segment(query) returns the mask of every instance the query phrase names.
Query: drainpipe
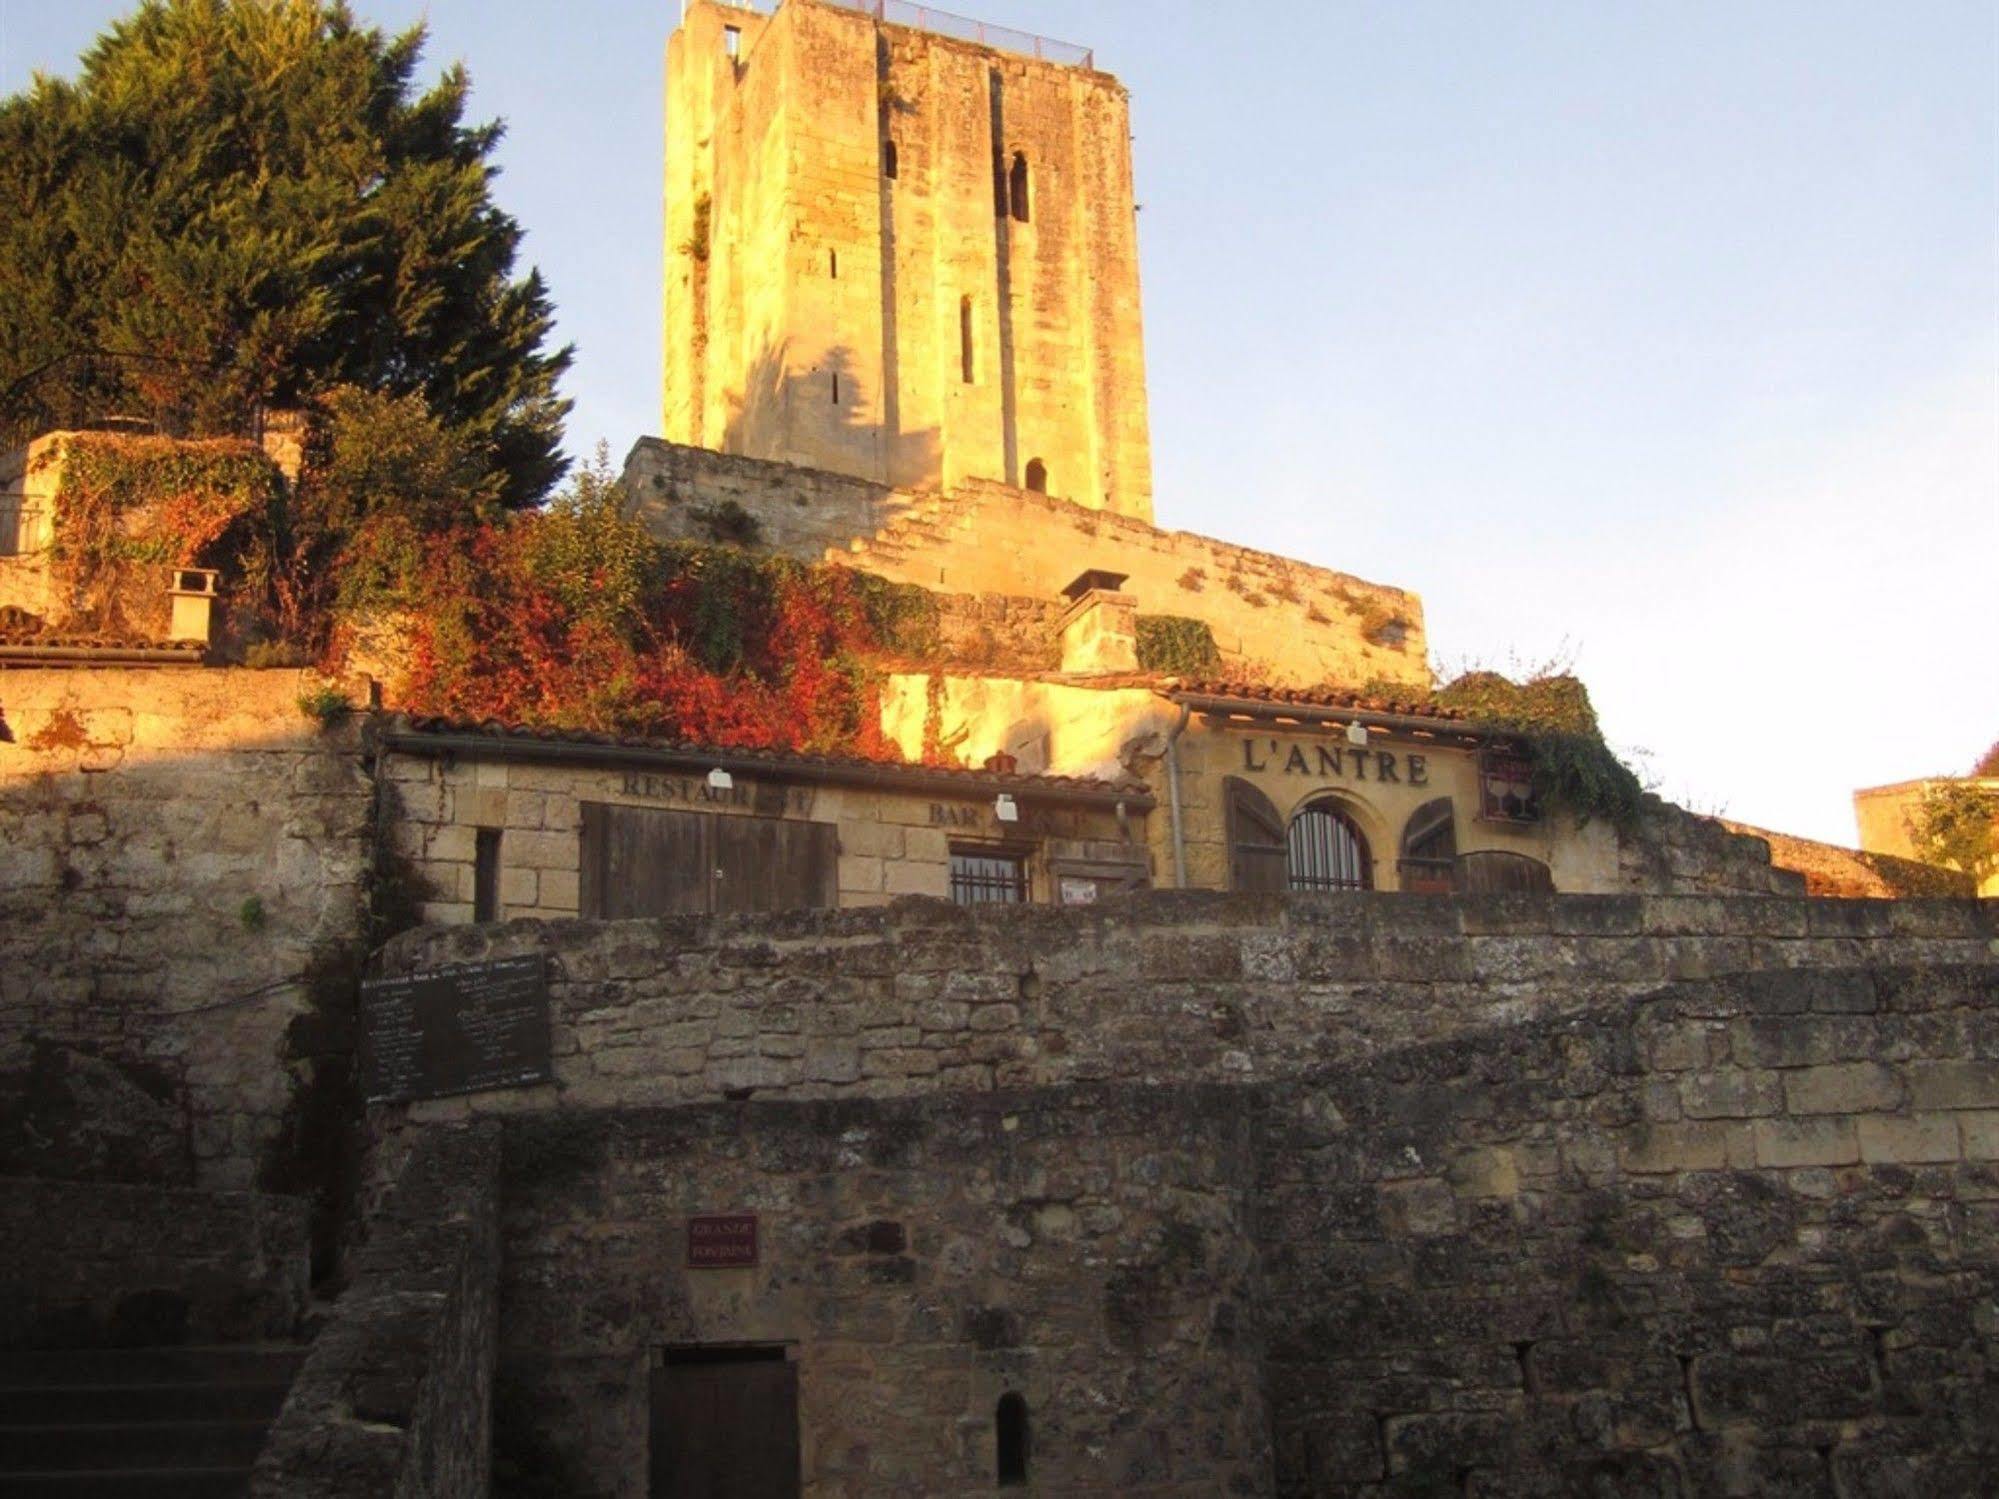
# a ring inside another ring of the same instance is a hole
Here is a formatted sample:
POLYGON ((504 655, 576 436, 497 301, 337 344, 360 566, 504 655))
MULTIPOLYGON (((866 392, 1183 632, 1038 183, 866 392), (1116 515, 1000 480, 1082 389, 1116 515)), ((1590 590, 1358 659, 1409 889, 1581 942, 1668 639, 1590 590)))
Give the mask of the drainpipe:
POLYGON ((1191 714, 1190 706, 1182 702, 1178 720, 1167 736, 1165 755, 1167 770, 1175 889, 1186 889, 1186 866, 1177 741, 1188 725, 1191 714))

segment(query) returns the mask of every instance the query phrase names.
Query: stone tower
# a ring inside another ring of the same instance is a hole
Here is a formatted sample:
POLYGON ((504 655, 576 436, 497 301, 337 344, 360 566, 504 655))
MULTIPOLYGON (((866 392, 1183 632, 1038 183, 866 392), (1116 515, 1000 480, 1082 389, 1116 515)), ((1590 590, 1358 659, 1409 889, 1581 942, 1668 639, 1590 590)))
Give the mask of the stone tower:
POLYGON ((1152 502, 1127 93, 1082 52, 881 0, 784 0, 774 12, 689 0, 667 50, 664 436, 670 442, 827 470, 903 489, 949 488, 967 479, 994 480, 1150 521, 1152 502), (899 18, 948 26, 979 41, 896 23, 899 18))

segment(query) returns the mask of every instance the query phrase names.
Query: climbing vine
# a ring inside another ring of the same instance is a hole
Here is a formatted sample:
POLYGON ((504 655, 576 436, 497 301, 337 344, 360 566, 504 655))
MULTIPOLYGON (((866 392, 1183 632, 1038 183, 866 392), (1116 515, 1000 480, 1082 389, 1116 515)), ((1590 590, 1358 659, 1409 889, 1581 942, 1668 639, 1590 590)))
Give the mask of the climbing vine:
POLYGON ((1624 830, 1636 824, 1642 813, 1645 790, 1637 775, 1607 746, 1583 682, 1565 673, 1541 674, 1519 683, 1491 670, 1467 672, 1429 695, 1398 686, 1383 686, 1382 694, 1393 707, 1415 712, 1434 707, 1454 711, 1477 726, 1501 732, 1525 745, 1534 768, 1534 784, 1544 804, 1563 808, 1582 822, 1600 818, 1624 830))
POLYGON ((277 493, 277 472, 256 444, 235 440, 181 441, 163 438, 87 433, 70 437, 61 450, 61 472, 54 503, 56 560, 90 574, 125 563, 158 563, 177 567, 193 565, 237 518, 269 504, 277 493))

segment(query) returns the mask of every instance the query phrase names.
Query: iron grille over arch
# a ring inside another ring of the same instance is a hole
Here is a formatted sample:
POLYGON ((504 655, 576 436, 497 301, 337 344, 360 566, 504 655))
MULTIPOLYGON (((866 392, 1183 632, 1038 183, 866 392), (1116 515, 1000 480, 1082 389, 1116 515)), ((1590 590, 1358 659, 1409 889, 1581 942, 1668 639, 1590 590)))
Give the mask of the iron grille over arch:
POLYGON ((1369 890, 1373 888, 1372 861, 1366 838, 1352 819, 1335 804, 1323 801, 1308 805, 1297 814, 1288 828, 1286 853, 1289 888, 1295 891, 1369 890))

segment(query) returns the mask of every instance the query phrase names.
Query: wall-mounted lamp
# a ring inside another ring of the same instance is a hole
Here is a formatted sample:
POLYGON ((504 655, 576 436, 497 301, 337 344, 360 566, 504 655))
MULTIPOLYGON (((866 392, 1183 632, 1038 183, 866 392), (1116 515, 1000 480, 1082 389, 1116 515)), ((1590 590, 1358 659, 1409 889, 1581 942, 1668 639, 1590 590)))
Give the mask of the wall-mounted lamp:
POLYGON ((994 810, 997 819, 1004 823, 1016 823, 1019 819, 1019 807, 1010 793, 1000 793, 996 798, 994 810))
POLYGON ((731 774, 723 768, 717 767, 708 772, 706 783, 711 789, 722 791, 731 790, 734 784, 731 774))
POLYGON ((1345 731, 1345 737, 1348 743, 1357 746, 1365 746, 1369 740, 1369 731, 1366 725, 1357 721, 1349 723, 1345 731))

